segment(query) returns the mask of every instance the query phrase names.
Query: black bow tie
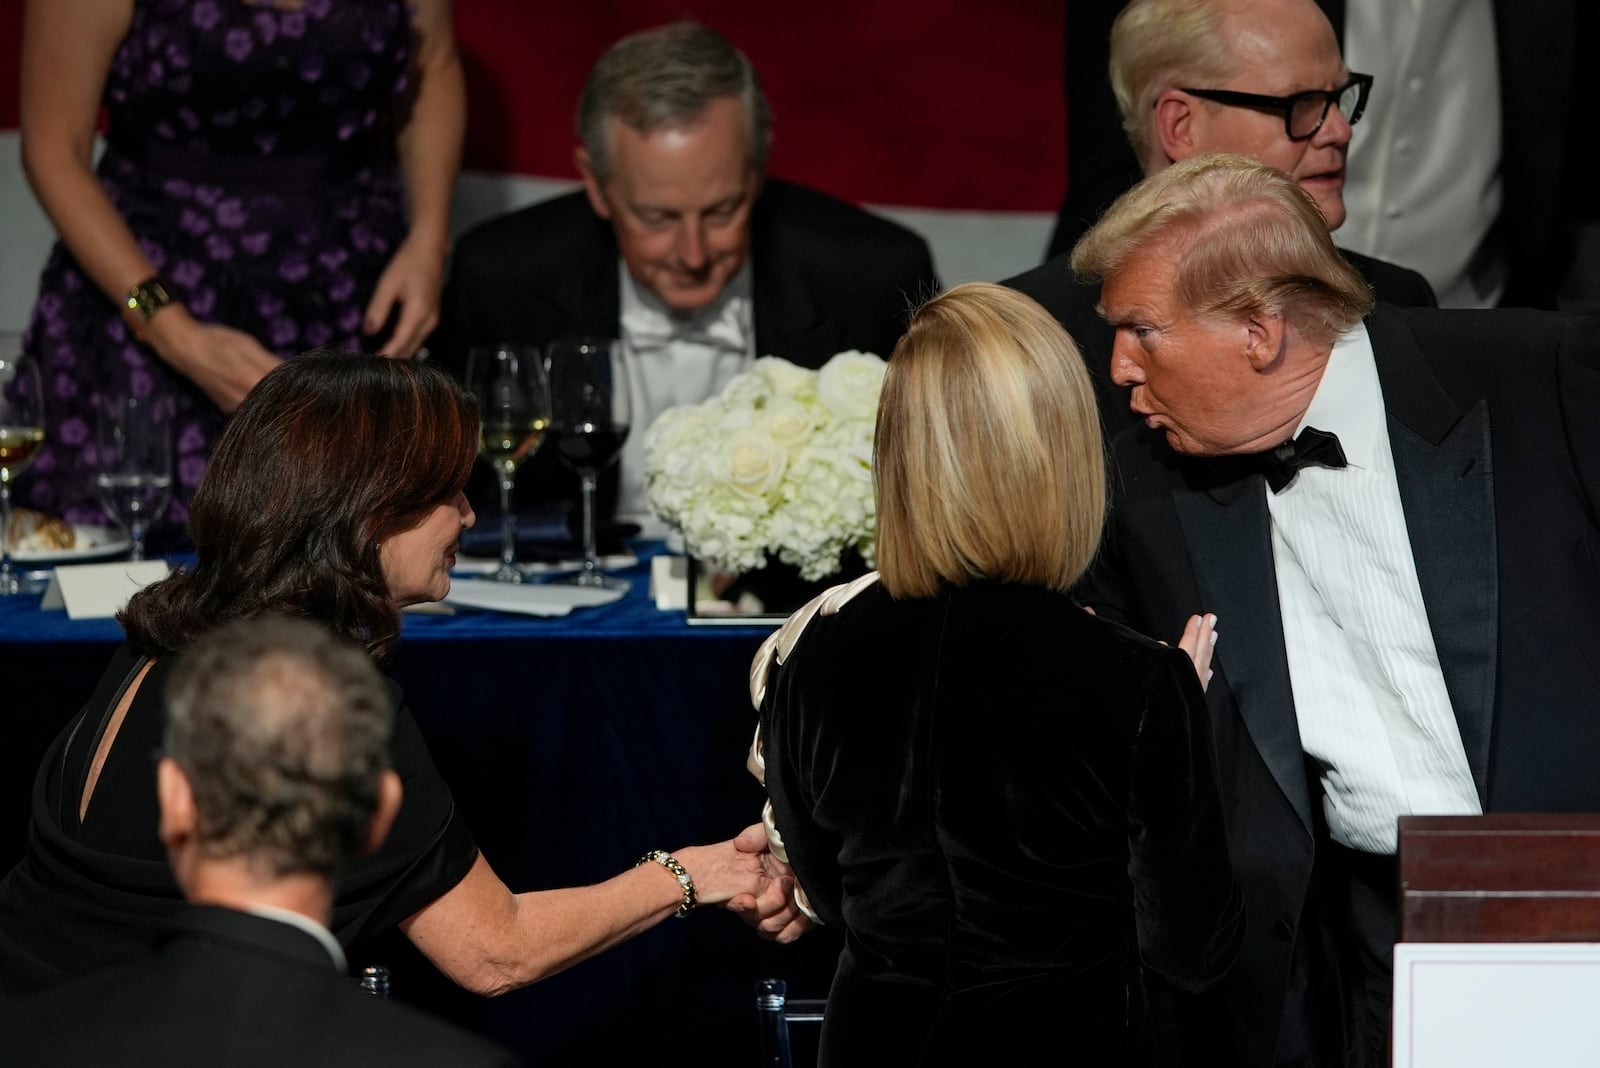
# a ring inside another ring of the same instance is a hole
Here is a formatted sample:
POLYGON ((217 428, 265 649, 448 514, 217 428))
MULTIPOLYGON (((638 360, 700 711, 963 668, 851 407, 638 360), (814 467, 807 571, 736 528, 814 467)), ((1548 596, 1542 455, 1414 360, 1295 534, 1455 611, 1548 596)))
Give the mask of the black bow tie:
POLYGON ((1337 435, 1307 426, 1298 436, 1271 450, 1256 455, 1261 469, 1273 493, 1279 492, 1293 482, 1302 467, 1312 464, 1330 468, 1344 468, 1348 464, 1337 435))

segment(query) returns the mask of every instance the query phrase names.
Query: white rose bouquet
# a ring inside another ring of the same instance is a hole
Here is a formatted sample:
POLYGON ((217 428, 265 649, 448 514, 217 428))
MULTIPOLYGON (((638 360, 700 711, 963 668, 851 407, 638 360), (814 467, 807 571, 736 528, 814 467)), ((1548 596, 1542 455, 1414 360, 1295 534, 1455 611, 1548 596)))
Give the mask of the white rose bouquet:
POLYGON ((872 442, 877 403, 886 364, 879 356, 851 350, 834 355, 819 371, 804 369, 777 357, 763 357, 731 381, 721 394, 702 403, 669 408, 648 429, 644 443, 646 495, 655 513, 684 536, 689 551, 717 570, 740 573, 763 567, 770 555, 798 568, 803 579, 818 580, 838 570, 844 553, 853 547, 870 566, 873 560, 875 509, 871 471, 872 442))

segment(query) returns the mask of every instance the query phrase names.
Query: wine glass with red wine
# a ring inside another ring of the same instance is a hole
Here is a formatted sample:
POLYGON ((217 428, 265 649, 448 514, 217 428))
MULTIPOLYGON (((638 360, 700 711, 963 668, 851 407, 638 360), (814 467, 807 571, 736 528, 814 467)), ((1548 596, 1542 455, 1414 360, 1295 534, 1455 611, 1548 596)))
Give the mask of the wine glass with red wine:
POLYGON ((629 581, 602 573, 598 558, 594 499, 599 473, 618 459, 631 425, 631 373, 618 340, 586 337, 551 342, 547 360, 553 414, 547 441, 563 464, 578 473, 582 495, 584 557, 582 570, 567 581, 582 586, 626 590, 629 581))

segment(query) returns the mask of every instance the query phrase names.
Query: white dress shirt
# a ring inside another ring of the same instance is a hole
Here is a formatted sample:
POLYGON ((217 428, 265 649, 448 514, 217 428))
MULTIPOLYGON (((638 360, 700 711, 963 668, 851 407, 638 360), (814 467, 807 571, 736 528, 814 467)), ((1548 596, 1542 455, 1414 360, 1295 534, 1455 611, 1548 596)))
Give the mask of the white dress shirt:
POLYGON ((750 367, 755 355, 751 271, 748 259, 713 303, 689 315, 669 310, 656 294, 640 285, 619 258, 621 306, 621 343, 632 372, 632 424, 619 461, 621 468, 616 516, 639 524, 644 537, 662 537, 668 531, 653 515, 643 493, 644 434, 656 417, 669 407, 701 402, 719 393, 734 376, 750 367))
POLYGON ((1340 470, 1306 466, 1282 492, 1268 494, 1274 561, 1289 670, 1303 750, 1324 768, 1325 814, 1332 839, 1347 847, 1373 853, 1395 853, 1398 816, 1406 814, 1477 814, 1481 807, 1442 674, 1422 598, 1399 495, 1380 385, 1366 328, 1359 325, 1337 343, 1302 425, 1337 433, 1349 466, 1340 470))
POLYGON ((1372 74, 1375 79, 1363 120, 1353 128, 1344 193, 1348 219, 1334 235, 1339 246, 1416 269, 1429 280, 1443 307, 1490 307, 1504 290, 1505 257, 1488 237, 1501 209, 1500 165, 1502 148, 1499 80, 1492 0, 1348 0, 1343 55, 1351 70, 1372 74))

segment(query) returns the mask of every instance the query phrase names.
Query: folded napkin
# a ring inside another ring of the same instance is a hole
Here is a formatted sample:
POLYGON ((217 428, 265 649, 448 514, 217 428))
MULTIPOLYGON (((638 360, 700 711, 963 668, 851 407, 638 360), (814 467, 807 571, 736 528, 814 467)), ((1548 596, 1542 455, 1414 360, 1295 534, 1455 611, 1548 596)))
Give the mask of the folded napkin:
POLYGON ((560 584, 521 584, 501 583, 490 580, 461 580, 452 583, 451 593, 444 599, 448 604, 479 609, 540 616, 564 616, 574 608, 609 604, 621 599, 625 591, 560 584))
MULTIPOLYGON (((583 555, 581 536, 570 529, 565 513, 546 509, 519 512, 516 539, 516 559, 522 563, 555 563, 581 559, 583 555)), ((498 564, 501 549, 501 526, 498 514, 479 513, 475 527, 461 533, 460 548, 462 556, 495 560, 498 564)), ((639 525, 632 523, 600 521, 596 531, 597 550, 600 556, 616 556, 627 552, 627 539, 639 533, 639 525)))

